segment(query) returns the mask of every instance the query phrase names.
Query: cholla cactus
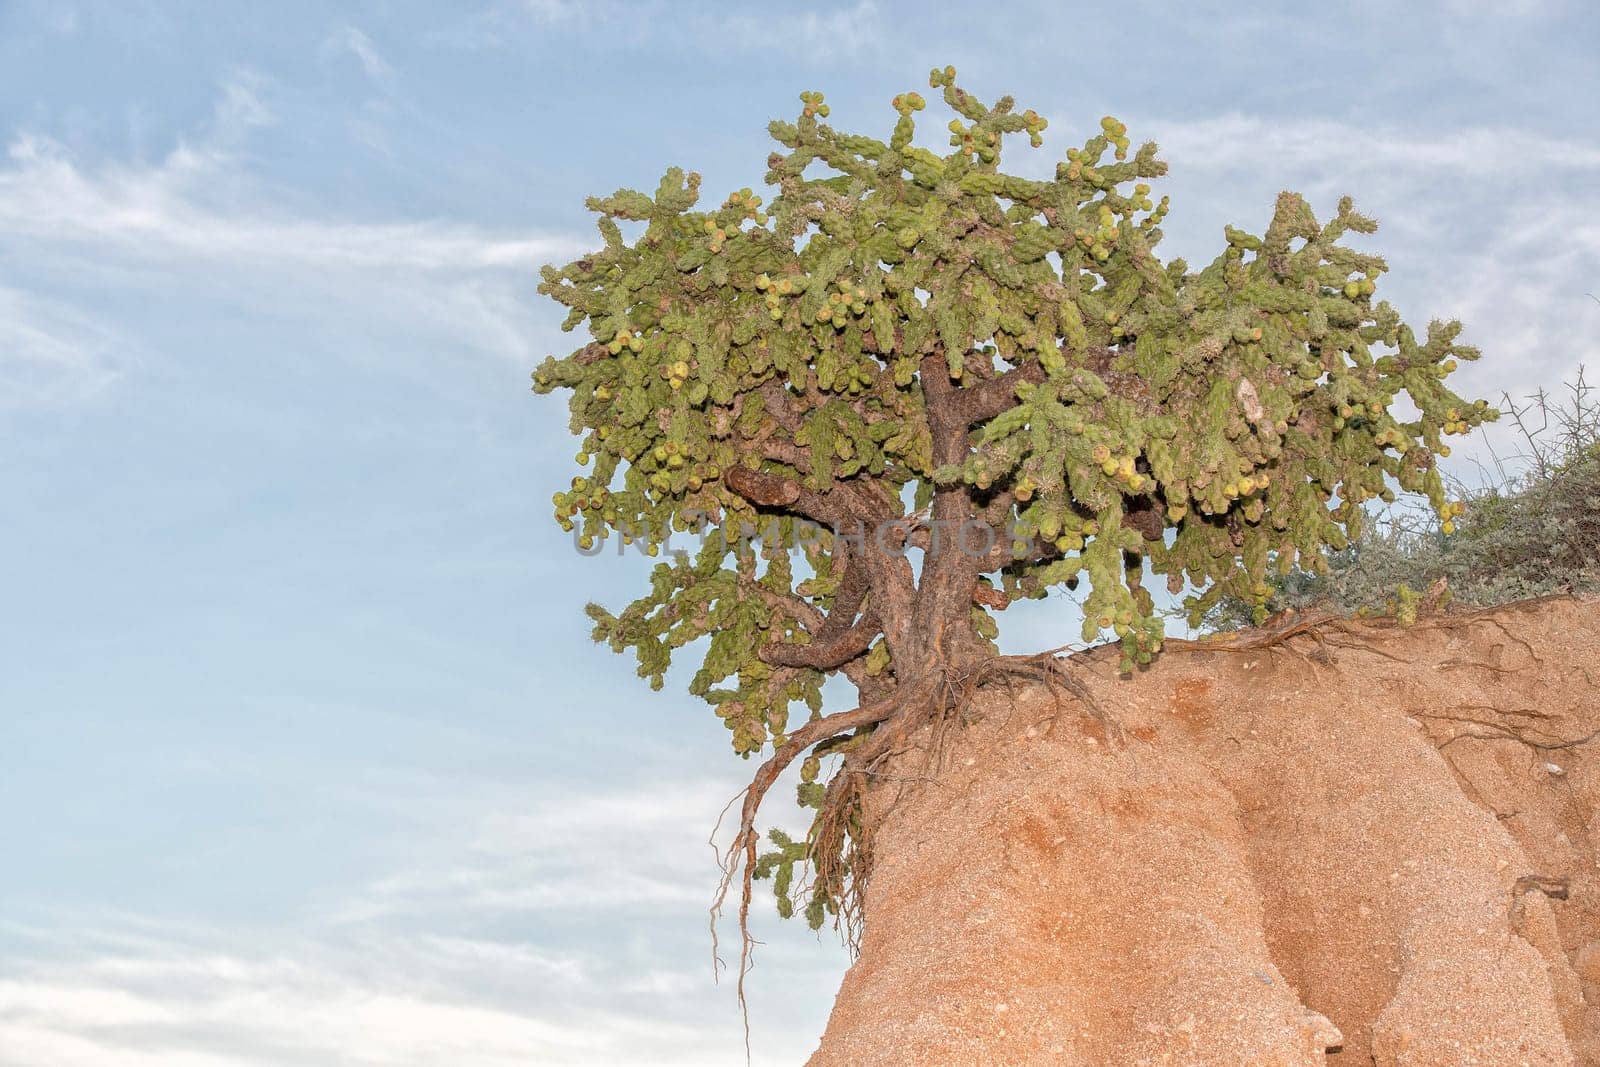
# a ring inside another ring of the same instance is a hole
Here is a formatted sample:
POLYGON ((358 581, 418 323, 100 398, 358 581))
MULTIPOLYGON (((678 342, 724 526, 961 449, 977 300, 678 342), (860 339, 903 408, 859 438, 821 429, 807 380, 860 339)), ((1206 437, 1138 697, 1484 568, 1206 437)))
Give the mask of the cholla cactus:
MULTIPOLYGON (((1374 291, 1385 264, 1340 242, 1375 227, 1344 199, 1323 223, 1299 195, 1282 193, 1262 235, 1229 228, 1221 255, 1200 271, 1156 254, 1169 202, 1148 184, 1166 171, 1152 142, 1133 149, 1124 124, 1110 117, 1043 182, 1001 171, 1005 140, 1019 134, 1038 147, 1046 120, 1005 97, 986 107, 943 68, 929 78, 953 114, 946 151, 914 144, 919 93, 894 98, 898 118, 887 141, 832 128, 821 93, 804 93, 798 119, 771 123, 770 204, 747 188, 699 211, 699 176, 669 169, 653 196, 628 190, 592 200, 605 248, 559 269, 546 268, 541 291, 571 309, 564 328, 586 327, 591 340, 534 373, 536 391, 566 389, 586 471, 555 497, 556 518, 588 547, 616 534, 654 554, 672 533, 703 524, 718 533, 655 567, 649 593, 616 615, 592 606, 597 638, 637 654, 640 674, 659 686, 674 650, 709 637, 691 689, 714 705, 744 756, 772 746, 778 768, 807 748, 835 751, 892 713, 821 716, 821 683, 840 672, 863 689, 864 706, 913 713, 890 698, 937 674, 994 656, 995 614, 1013 601, 1086 580, 1084 640, 1114 632, 1128 671, 1159 653, 1163 628, 1144 580, 1156 574, 1199 615, 1225 593, 1262 604, 1271 572, 1316 566, 1357 532, 1365 502, 1409 490, 1447 508, 1434 457, 1493 412, 1450 392, 1442 379, 1477 351, 1457 343, 1458 323, 1432 323, 1421 340, 1374 291), (777 535, 754 542, 740 534, 751 527, 777 535)), ((814 761, 802 797, 825 803, 814 761)))

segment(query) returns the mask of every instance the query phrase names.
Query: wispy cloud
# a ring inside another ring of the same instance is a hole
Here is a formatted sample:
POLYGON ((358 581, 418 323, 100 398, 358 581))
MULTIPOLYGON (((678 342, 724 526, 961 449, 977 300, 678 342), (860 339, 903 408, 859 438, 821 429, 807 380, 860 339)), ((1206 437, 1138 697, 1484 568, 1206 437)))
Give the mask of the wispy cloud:
MULTIPOLYGON (((1170 166, 1176 212, 1168 229, 1180 251, 1194 256, 1215 254, 1223 220, 1258 230, 1265 225, 1276 189, 1289 187, 1305 193, 1324 217, 1340 194, 1353 194, 1360 208, 1380 219, 1381 229, 1366 245, 1385 255, 1393 269, 1379 290, 1420 326, 1429 317, 1458 318, 1466 324, 1466 340, 1482 348, 1486 357, 1451 380, 1459 390, 1497 400, 1502 389, 1515 395, 1530 382, 1551 384, 1571 375, 1579 363, 1600 364, 1600 308, 1583 295, 1600 283, 1600 224, 1593 219, 1592 191, 1600 171, 1600 144, 1588 139, 1543 137, 1530 131, 1496 127, 1416 131, 1397 125, 1371 126, 1325 119, 1272 118, 1235 112, 1197 121, 1140 120, 1134 132, 1156 137, 1170 166)), ((1454 466, 1464 468, 1505 437, 1505 427, 1494 427, 1458 448, 1454 466)))
POLYGON ((107 327, 66 304, 0 285, 0 407, 43 407, 82 401, 97 395, 118 378, 132 358, 131 345, 107 327))
POLYGON ((729 12, 702 15, 697 37, 751 50, 778 47, 793 51, 812 53, 819 48, 831 55, 855 55, 882 45, 886 28, 875 0, 858 0, 851 6, 827 9, 811 6, 784 18, 780 25, 765 13, 729 12))
POLYGON ((1152 135, 1161 143, 1164 157, 1186 170, 1217 172, 1249 165, 1298 174, 1313 171, 1327 183, 1346 181, 1351 173, 1389 172, 1401 181, 1435 178, 1442 172, 1470 174, 1486 185, 1511 180, 1600 172, 1600 145, 1590 141, 1553 139, 1519 129, 1471 127, 1440 133, 1410 132, 1398 127, 1359 125, 1327 119, 1271 118, 1234 112, 1204 120, 1170 123, 1154 119, 1139 132, 1152 135))
POLYGON ((1453 17, 1477 20, 1511 20, 1548 18, 1571 6, 1561 0, 1509 0, 1491 5, 1479 3, 1474 0, 1439 0, 1438 6, 1453 17))
MULTIPOLYGON (((417 864, 349 891, 343 904, 296 921, 292 930, 203 927, 53 914, 46 922, 0 924, 0 1067, 182 1064, 242 1067, 508 1065, 742 1064, 741 1022, 730 989, 713 985, 705 920, 714 869, 704 832, 732 788, 722 782, 686 781, 570 794, 557 787, 497 787, 479 782, 406 779, 371 788, 365 799, 410 821, 417 864), (629 869, 649 875, 649 884, 619 878, 629 869)), ((843 961, 792 923, 768 936, 760 958, 783 976, 785 992, 758 984, 755 1017, 757 1062, 796 1063, 813 1048, 816 1035, 791 1025, 795 986, 825 993, 843 961)))
POLYGON ((523 361, 535 352, 540 323, 533 318, 533 286, 538 265, 581 251, 584 243, 541 234, 505 232, 436 219, 357 221, 307 210, 291 193, 265 186, 251 175, 240 149, 252 132, 275 121, 261 80, 241 74, 222 86, 214 113, 206 127, 155 162, 86 160, 52 139, 25 133, 13 136, 0 169, 0 336, 10 343, 0 361, 0 378, 14 398, 37 401, 84 395, 114 379, 114 328, 97 325, 90 294, 130 285, 190 302, 219 292, 268 314, 336 324, 341 329, 409 330, 462 347, 523 361), (54 279, 58 296, 38 296, 40 279, 54 279), (83 292, 81 304, 59 294, 83 292))
POLYGON ((704 1031, 686 1023, 631 1015, 608 1009, 590 977, 524 951, 511 958, 495 943, 393 938, 331 946, 299 942, 217 950, 176 939, 137 952, 95 953, 32 964, 0 982, 0 1063, 8 1067, 138 1065, 418 1065, 444 1063, 491 1067, 529 1064, 692 1063, 704 1031), (495 995, 493 986, 507 980, 516 996, 495 995))
POLYGON ((268 82, 259 75, 249 70, 237 70, 219 86, 219 95, 213 107, 210 125, 202 134, 202 147, 191 155, 202 158, 208 156, 221 157, 226 150, 238 147, 254 129, 275 124, 276 116, 265 98, 268 82))
POLYGON ((637 4, 614 0, 501 0, 430 36, 431 40, 454 47, 477 49, 514 46, 530 29, 538 33, 604 33, 607 48, 656 49, 670 46, 694 55, 713 48, 720 53, 750 51, 800 53, 813 57, 851 57, 884 44, 888 29, 876 0, 858 0, 845 6, 811 6, 776 20, 758 10, 716 5, 701 6, 650 0, 637 4))
POLYGON ((375 81, 385 80, 393 73, 393 69, 367 34, 355 26, 345 25, 331 34, 323 46, 326 54, 344 54, 354 57, 366 76, 375 81))
POLYGON ((455 846, 448 858, 434 853, 426 865, 392 873, 368 885, 340 906, 341 921, 363 921, 387 915, 424 913, 454 903, 476 913, 638 913, 665 906, 706 907, 715 869, 707 838, 713 819, 734 792, 726 783, 679 783, 667 793, 654 788, 585 796, 475 800, 476 823, 467 812, 451 817, 455 846), (635 843, 624 850, 616 846, 623 840, 635 843))
POLYGON ((216 202, 248 192, 248 177, 237 172, 234 156, 213 145, 182 145, 156 165, 107 164, 96 168, 79 162, 60 144, 24 135, 8 146, 8 165, 0 175, 0 233, 65 246, 93 245, 144 261, 231 263, 252 269, 264 264, 300 267, 391 268, 437 272, 530 268, 578 247, 576 242, 536 235, 497 235, 473 227, 437 221, 361 223, 298 217, 262 201, 224 206, 216 202))
POLYGON ((603 12, 610 14, 614 13, 617 5, 610 3, 585 3, 578 0, 522 0, 521 8, 531 19, 544 24, 563 24, 576 22, 603 12))
POLYGON ((99 168, 84 167, 56 143, 24 136, 8 148, 9 167, 0 176, 0 233, 66 248, 88 246, 146 263, 228 265, 254 271, 266 267, 323 269, 378 268, 441 273, 507 269, 529 270, 574 247, 574 243, 537 236, 505 236, 444 222, 357 223, 296 217, 259 202, 246 211, 221 209, 205 202, 217 196, 201 186, 234 178, 230 156, 207 148, 181 147, 156 166, 109 165, 99 168))

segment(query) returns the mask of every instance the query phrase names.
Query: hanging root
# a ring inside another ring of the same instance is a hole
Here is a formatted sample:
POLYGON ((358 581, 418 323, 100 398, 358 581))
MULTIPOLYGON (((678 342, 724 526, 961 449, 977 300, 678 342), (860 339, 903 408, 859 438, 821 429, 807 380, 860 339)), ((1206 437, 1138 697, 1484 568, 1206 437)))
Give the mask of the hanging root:
POLYGON ((760 837, 754 825, 762 800, 784 770, 808 748, 815 754, 843 753, 843 761, 827 786, 806 847, 813 874, 812 889, 828 899, 846 943, 855 950, 864 916, 863 898, 872 860, 872 833, 864 818, 864 800, 872 781, 928 782, 944 763, 950 726, 968 706, 975 691, 988 684, 1005 685, 1015 702, 1017 682, 1045 685, 1060 704, 1063 694, 1085 707, 1114 735, 1115 727, 1096 706, 1085 686, 1069 672, 1067 659, 1049 654, 1024 657, 999 656, 959 665, 945 665, 918 680, 901 684, 886 699, 821 718, 800 727, 760 766, 742 795, 739 824, 728 853, 721 858, 721 879, 710 910, 714 963, 720 968, 716 923, 737 878, 740 888, 738 919, 741 942, 737 987, 748 1052, 749 1024, 744 984, 754 943, 748 924, 760 837), (886 768, 899 756, 920 746, 926 757, 922 776, 892 778, 886 768))
POLYGON ((744 987, 753 941, 749 933, 748 924, 759 835, 755 828, 755 817, 767 792, 788 765, 806 748, 829 740, 845 732, 876 724, 895 714, 904 704, 898 695, 890 699, 821 718, 800 728, 759 768, 743 794, 739 826, 722 867, 722 877, 711 908, 711 927, 714 959, 718 966, 716 923, 736 875, 742 876, 739 921, 741 944, 737 989, 739 1004, 745 1019, 745 1038, 748 1053, 749 1029, 744 987))

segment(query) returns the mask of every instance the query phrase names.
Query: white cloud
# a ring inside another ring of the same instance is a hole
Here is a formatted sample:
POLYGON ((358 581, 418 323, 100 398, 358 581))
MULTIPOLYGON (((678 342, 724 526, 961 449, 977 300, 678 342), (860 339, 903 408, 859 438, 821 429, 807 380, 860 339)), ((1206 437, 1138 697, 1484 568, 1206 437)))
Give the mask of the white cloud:
POLYGON ((275 113, 263 98, 267 83, 263 78, 247 70, 239 70, 220 86, 220 96, 213 109, 212 123, 208 133, 209 144, 201 150, 200 155, 219 155, 222 149, 236 146, 257 128, 273 125, 276 121, 275 113))
POLYGON ((1457 18, 1476 20, 1515 20, 1551 17, 1569 6, 1561 0, 1502 0, 1492 4, 1484 3, 1480 0, 1441 0, 1439 5, 1445 13, 1457 18))
MULTIPOLYGON (((715 873, 705 834, 731 787, 705 780, 566 794, 559 790, 411 779, 368 788, 361 802, 388 806, 408 828, 417 863, 376 884, 350 890, 348 905, 295 920, 292 930, 194 927, 59 913, 42 924, 0 923, 0 1067, 206 1065, 213 1067, 374 1067, 679 1064, 743 1064, 742 1028, 731 987, 713 985, 706 913, 715 873), (576 899, 517 902, 486 897, 481 889, 508 890, 552 876, 576 899), (627 868, 647 871, 669 894, 607 892, 606 884, 627 868)), ((769 919, 752 992, 756 1063, 798 1063, 815 1045, 827 994, 837 980, 843 958, 796 924, 769 919)))
POLYGON ((1600 171, 1600 145, 1585 141, 1558 141, 1517 129, 1470 127, 1444 133, 1411 133, 1397 127, 1363 126, 1327 119, 1272 119, 1235 112, 1204 120, 1169 123, 1154 119, 1143 127, 1161 143, 1164 158, 1187 169, 1222 170, 1250 164, 1281 170, 1317 168, 1336 181, 1338 167, 1393 167, 1436 175, 1441 171, 1464 171, 1496 181, 1570 171, 1600 171))
MULTIPOLYGON (((528 996, 521 1005, 490 1003, 483 992, 451 987, 452 959, 425 942, 411 949, 398 940, 336 950, 301 943, 287 946, 299 959, 289 966, 267 954, 212 957, 174 940, 144 957, 104 956, 35 964, 21 975, 0 982, 0 1063, 8 1067, 190 1063, 199 1064, 483 1065, 650 1062, 652 1048, 667 1052, 660 1062, 691 1063, 700 1030, 682 1023, 632 1017, 603 1008, 605 997, 592 995, 586 1011, 555 997, 528 996), (380 975, 360 955, 376 951, 388 971, 380 975)), ((540 984, 523 979, 530 993, 540 984)))
MULTIPOLYGON (((1600 365, 1600 308, 1583 295, 1600 285, 1600 225, 1593 220, 1592 190, 1600 170, 1600 143, 1583 139, 1554 139, 1517 129, 1475 127, 1418 133, 1398 126, 1366 126, 1324 119, 1277 119, 1234 113, 1196 121, 1141 120, 1132 124, 1135 133, 1155 136, 1168 163, 1175 210, 1167 229, 1172 244, 1195 261, 1216 254, 1223 220, 1260 232, 1278 188, 1304 192, 1324 218, 1340 194, 1352 194, 1361 210, 1380 219, 1380 232, 1362 245, 1384 255, 1392 269, 1379 288, 1419 330, 1431 318, 1462 320, 1465 340, 1483 350, 1484 358, 1450 379, 1456 391, 1493 400, 1569 379, 1579 364, 1600 365)), ((1507 452, 1509 429, 1500 424, 1458 445, 1451 467, 1476 481, 1474 462, 1487 459, 1489 446, 1507 452)))
POLYGON ((531 269, 578 246, 571 242, 530 235, 506 236, 443 222, 356 223, 299 218, 259 203, 253 212, 226 211, 207 204, 201 185, 235 180, 228 155, 204 148, 180 147, 157 166, 84 167, 56 143, 24 136, 9 147, 10 166, 0 174, 0 231, 14 237, 64 246, 91 246, 146 263, 228 265, 257 270, 263 265, 297 269, 388 268, 407 271, 448 272, 531 269))
POLYGON ((53 406, 92 398, 114 382, 131 356, 130 346, 112 331, 68 305, 0 285, 0 408, 53 406))
POLYGON ((854 55, 877 48, 883 43, 885 30, 877 4, 872 0, 859 0, 849 7, 822 10, 809 6, 784 20, 780 26, 765 14, 725 13, 702 15, 699 38, 750 50, 778 48, 814 55, 820 50, 827 55, 854 55))
POLYGON ((801 53, 809 58, 848 57, 882 46, 888 32, 876 0, 859 0, 844 7, 808 8, 789 14, 779 23, 756 9, 659 2, 622 3, 615 0, 502 0, 484 8, 456 24, 428 36, 431 41, 467 49, 496 48, 512 45, 530 26, 541 32, 601 32, 607 49, 684 49, 692 51, 801 53))
POLYGON ((678 783, 671 789, 565 797, 481 799, 473 802, 477 822, 466 828, 471 814, 453 815, 455 848, 449 856, 432 855, 425 866, 389 873, 341 904, 339 916, 345 922, 429 912, 452 902, 476 913, 638 913, 661 907, 708 907, 716 869, 707 839, 716 814, 735 791, 723 783, 678 783), (619 850, 618 841, 632 842, 619 850))
POLYGON ((72 5, 62 4, 56 6, 48 17, 47 25, 50 31, 64 37, 74 36, 79 30, 79 19, 77 10, 72 5))
POLYGON ((371 39, 360 29, 347 25, 332 33, 325 44, 325 51, 331 53, 346 52, 355 58, 368 78, 378 82, 386 78, 392 73, 392 67, 380 53, 371 39))
POLYGON ((102 388, 124 367, 113 358, 118 333, 87 309, 106 295, 126 288, 190 307, 222 298, 270 316, 293 317, 342 336, 368 330, 372 338, 400 334, 525 362, 533 358, 542 321, 533 291, 539 265, 580 253, 587 243, 532 233, 505 232, 440 220, 353 221, 295 205, 290 194, 261 185, 246 168, 238 149, 255 130, 274 121, 261 81, 243 73, 223 86, 213 116, 200 136, 184 140, 156 162, 85 160, 49 138, 20 133, 11 140, 0 172, 0 382, 13 402, 37 403, 75 398, 102 388), (48 280, 55 296, 38 295, 48 280))
POLYGON ((536 21, 547 24, 556 24, 578 21, 587 12, 593 14, 602 4, 581 3, 576 0, 523 0, 523 9, 536 21))

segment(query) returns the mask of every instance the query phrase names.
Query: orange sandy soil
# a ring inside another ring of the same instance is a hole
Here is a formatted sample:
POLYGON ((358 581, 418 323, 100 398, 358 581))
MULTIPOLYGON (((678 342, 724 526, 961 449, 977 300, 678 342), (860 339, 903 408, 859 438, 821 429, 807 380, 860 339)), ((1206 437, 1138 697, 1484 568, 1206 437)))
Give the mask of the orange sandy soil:
POLYGON ((879 784, 867 813, 878 829, 860 956, 846 977, 813 1067, 880 1064, 999 1065, 1402 1065, 1412 1067, 1600 1064, 1600 736, 1600 668, 1600 603, 1558 598, 1467 616, 1436 616, 1410 628, 1343 622, 1256 651, 1196 651, 1174 644, 1152 669, 1126 680, 1105 656, 1078 657, 1072 668, 1099 709, 1042 688, 981 691, 936 768, 909 754, 895 774, 924 781, 879 784))

